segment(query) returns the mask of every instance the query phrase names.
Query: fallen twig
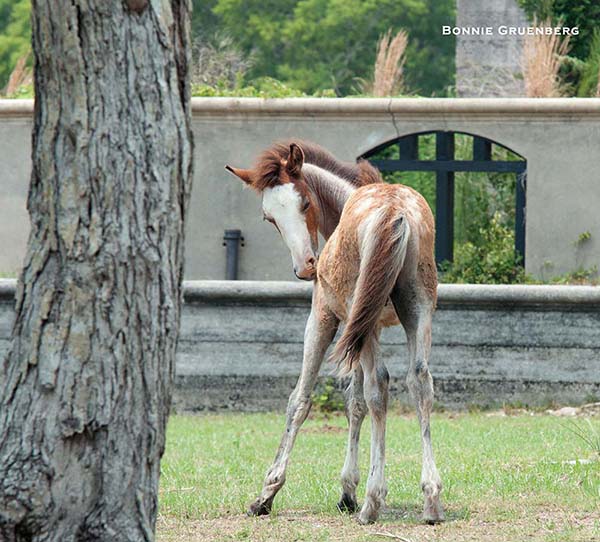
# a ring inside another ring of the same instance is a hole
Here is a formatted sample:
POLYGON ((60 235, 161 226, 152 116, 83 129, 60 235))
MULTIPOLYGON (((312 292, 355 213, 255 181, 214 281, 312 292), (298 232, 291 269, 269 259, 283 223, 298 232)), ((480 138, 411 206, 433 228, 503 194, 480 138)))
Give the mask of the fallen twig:
POLYGON ((376 532, 372 532, 373 535, 378 536, 386 537, 401 541, 402 542, 412 542, 411 540, 402 536, 391 533, 390 533, 378 531, 376 532))

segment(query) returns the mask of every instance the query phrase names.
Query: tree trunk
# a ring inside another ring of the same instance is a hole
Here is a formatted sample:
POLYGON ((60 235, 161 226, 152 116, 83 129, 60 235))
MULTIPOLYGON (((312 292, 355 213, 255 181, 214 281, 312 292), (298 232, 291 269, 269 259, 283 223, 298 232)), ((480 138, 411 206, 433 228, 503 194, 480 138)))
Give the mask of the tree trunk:
POLYGON ((28 204, 32 228, 18 289, 11 349, 2 367, 0 406, 0 541, 145 541, 154 539, 160 461, 164 448, 179 325, 183 263, 184 219, 192 175, 192 144, 188 81, 190 0, 33 0, 32 22, 36 97, 33 136, 33 165, 28 204))

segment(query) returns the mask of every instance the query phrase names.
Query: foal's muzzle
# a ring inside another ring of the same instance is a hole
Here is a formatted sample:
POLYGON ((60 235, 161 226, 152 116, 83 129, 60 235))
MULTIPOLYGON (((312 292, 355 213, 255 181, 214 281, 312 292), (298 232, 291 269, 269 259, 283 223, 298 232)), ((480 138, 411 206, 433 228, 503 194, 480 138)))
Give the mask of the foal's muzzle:
POLYGON ((311 256, 306 259, 305 264, 302 269, 299 270, 295 265, 293 269, 295 274, 297 278, 307 281, 311 281, 315 279, 316 275, 316 267, 317 259, 313 256, 311 256))

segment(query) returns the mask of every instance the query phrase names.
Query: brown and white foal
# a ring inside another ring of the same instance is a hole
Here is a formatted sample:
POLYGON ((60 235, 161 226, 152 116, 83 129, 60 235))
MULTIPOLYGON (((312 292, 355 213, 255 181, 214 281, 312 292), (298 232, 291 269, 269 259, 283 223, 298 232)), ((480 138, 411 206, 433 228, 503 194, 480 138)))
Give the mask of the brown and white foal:
POLYGON ((298 430, 308 415, 311 397, 325 353, 334 338, 339 323, 344 321, 345 326, 332 354, 342 373, 352 373, 352 379, 347 391, 346 412, 349 424, 348 446, 341 477, 343 493, 338 508, 352 512, 357 509, 356 490, 359 481, 358 450, 360 428, 367 411, 371 414, 372 429, 370 462, 365 501, 357 518, 363 524, 375 521, 388 493, 384 476, 386 419, 389 373, 377 354, 381 327, 402 323, 407 336, 409 354, 408 387, 415 402, 421 430, 423 457, 421 485, 425 498, 423 520, 432 523, 444 520, 440 501, 441 481, 434 461, 430 433, 430 416, 433 400, 432 378, 427 367, 430 353, 432 316, 436 303, 437 274, 433 256, 434 224, 431 210, 421 195, 407 186, 383 184, 380 174, 366 162, 355 164, 341 163, 325 150, 309 142, 276 143, 261 155, 254 169, 226 168, 261 194, 264 217, 277 228, 290 250, 295 274, 300 278, 315 281, 311 309, 305 332, 302 371, 288 404, 286 427, 274 462, 267 473, 261 494, 250 508, 251 515, 269 514, 275 495, 284 484, 288 461, 298 430), (317 263, 318 231, 327 240, 317 263))

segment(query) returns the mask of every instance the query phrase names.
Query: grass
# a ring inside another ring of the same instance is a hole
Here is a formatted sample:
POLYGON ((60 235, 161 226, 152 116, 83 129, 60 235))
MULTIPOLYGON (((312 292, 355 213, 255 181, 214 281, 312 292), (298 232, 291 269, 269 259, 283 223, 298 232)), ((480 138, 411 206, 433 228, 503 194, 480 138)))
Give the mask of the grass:
MULTIPOLYGON (((449 521, 435 528, 420 525, 421 496, 419 485, 421 455, 416 418, 391 414, 388 425, 388 508, 378 525, 362 527, 334 510, 340 491, 338 480, 344 457, 346 420, 341 416, 309 418, 298 438, 285 485, 277 497, 271 518, 245 518, 246 507, 259 491, 264 474, 275 453, 284 423, 282 414, 239 414, 196 416, 174 416, 169 423, 161 482, 158 541, 209 540, 392 540, 399 536, 414 542, 422 540, 536 540, 577 541, 600 539, 600 462, 596 453, 583 439, 577 438, 561 418, 540 414, 523 413, 506 417, 485 413, 443 414, 434 414, 432 433, 438 463, 444 483, 444 500, 449 521)), ((362 481, 358 492, 361 501, 368 462, 369 423, 367 419, 361 443, 362 481)), ((591 436, 600 431, 600 419, 596 417, 579 426, 591 436)))
MULTIPOLYGON (((526 96, 542 98, 549 97, 558 97, 565 94, 565 90, 562 86, 559 77, 561 64, 568 53, 570 36, 548 35, 525 35, 522 58, 522 65, 526 96)), ((542 21, 539 25, 534 18, 534 26, 551 28, 552 24, 550 20, 542 21)))

